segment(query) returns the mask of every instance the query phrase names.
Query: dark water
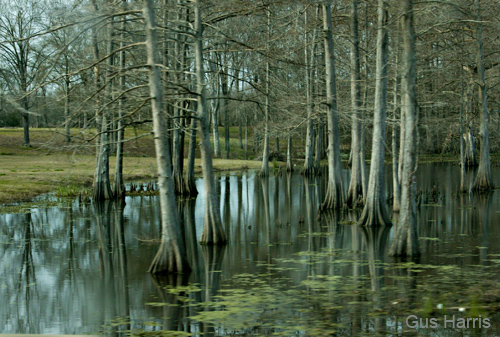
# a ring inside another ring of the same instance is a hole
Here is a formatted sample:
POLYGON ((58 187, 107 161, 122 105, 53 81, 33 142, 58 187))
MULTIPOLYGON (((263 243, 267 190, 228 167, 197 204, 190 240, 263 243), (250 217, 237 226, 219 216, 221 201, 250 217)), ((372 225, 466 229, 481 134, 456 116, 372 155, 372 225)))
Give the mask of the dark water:
MULTIPOLYGON (((225 248, 202 247, 197 244, 204 221, 204 198, 178 201, 193 273, 180 277, 152 277, 146 271, 156 251, 160 217, 158 197, 127 197, 125 207, 114 203, 97 205, 71 200, 59 200, 59 206, 31 208, 24 214, 0 214, 0 333, 44 333, 66 334, 147 332, 156 336, 160 330, 180 331, 178 336, 203 335, 361 336, 402 334, 438 336, 499 335, 500 319, 496 312, 500 307, 500 195, 497 190, 487 196, 458 195, 459 168, 449 164, 420 165, 417 178, 419 189, 418 231, 423 255, 419 260, 399 261, 385 257, 392 238, 392 228, 360 228, 353 224, 358 215, 354 212, 319 214, 317 210, 325 192, 324 177, 306 179, 297 174, 260 179, 253 172, 223 176, 219 179, 221 214, 231 240, 225 248), (445 314, 449 317, 489 317, 491 327, 465 329, 444 327, 443 318, 445 314), (438 319, 439 327, 416 329, 406 326, 405 321, 409 314, 438 319)), ((494 184, 500 186, 498 169, 493 168, 494 184)), ((201 192, 203 186, 201 180, 196 183, 201 192)), ((346 187, 348 174, 345 170, 346 187)))

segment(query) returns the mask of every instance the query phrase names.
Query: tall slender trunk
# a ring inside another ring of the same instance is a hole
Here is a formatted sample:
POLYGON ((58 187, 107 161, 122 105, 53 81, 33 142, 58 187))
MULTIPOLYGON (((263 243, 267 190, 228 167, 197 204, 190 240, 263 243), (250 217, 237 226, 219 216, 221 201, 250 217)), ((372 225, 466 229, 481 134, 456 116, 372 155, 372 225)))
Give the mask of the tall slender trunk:
MULTIPOLYGON (((206 197, 205 214, 205 221, 200 243, 209 245, 226 243, 226 234, 220 216, 220 208, 213 170, 212 155, 212 151, 210 139, 206 98, 206 92, 205 75, 203 65, 203 52, 202 37, 203 31, 201 19, 201 7, 200 0, 194 0, 194 17, 195 39, 195 68, 197 88, 198 117, 200 124, 199 128, 201 140, 200 141, 202 168, 203 172, 206 197)), ((213 127, 218 127, 215 123, 213 127)))
POLYGON ((271 19, 271 15, 269 7, 267 10, 267 51, 268 55, 266 57, 266 72, 265 103, 265 116, 264 139, 264 143, 261 174, 263 176, 269 176, 269 146, 270 148, 269 139, 269 133, 270 111, 270 61, 269 57, 270 45, 271 19))
POLYGON ((360 152, 360 167, 364 202, 366 202, 366 196, 368 192, 368 176, 366 166, 366 123, 366 115, 368 100, 368 53, 369 39, 366 35, 368 32, 368 27, 369 23, 368 16, 368 3, 365 3, 365 24, 364 29, 365 33, 364 46, 364 81, 363 104, 360 121, 361 129, 360 152))
MULTIPOLYGON (((397 45, 395 51, 395 69, 393 99, 393 113, 392 136, 392 149, 393 193, 393 211, 399 212, 400 208, 401 198, 401 187, 400 183, 401 179, 399 175, 398 148, 397 140, 398 130, 398 125, 397 121, 398 115, 398 102, 399 80, 398 68, 399 64, 399 36, 398 34, 397 45)), ((402 143, 399 145, 403 148, 405 144, 402 143)), ((401 161, 403 161, 403 157, 401 157, 401 161)), ((403 125, 400 126, 403 128, 403 125)))
MULTIPOLYGON (((214 158, 221 158, 221 149, 220 145, 219 124, 218 116, 219 108, 220 103, 219 103, 218 99, 212 99, 212 125, 213 129, 214 147, 214 158)), ((218 98, 220 93, 218 81, 214 85, 212 94, 214 98, 218 98)), ((215 65, 212 65, 212 73, 216 71, 215 65)))
POLYGON ((64 108, 65 112, 65 128, 66 142, 71 142, 71 138, 70 129, 71 124, 70 107, 69 108, 70 102, 70 97, 69 99, 70 91, 70 85, 69 68, 69 64, 68 55, 64 55, 65 65, 65 98, 64 102, 65 104, 64 108))
POLYGON ((339 135, 336 86, 335 61, 334 55, 333 32, 331 6, 328 2, 322 5, 323 11, 323 21, 325 53, 325 67, 326 85, 327 107, 328 139, 328 166, 329 170, 328 183, 325 199, 321 207, 323 210, 335 208, 340 208, 343 203, 344 195, 342 184, 341 175, 340 136, 339 135))
POLYGON ((317 121, 317 127, 316 148, 316 154, 315 161, 316 159, 315 170, 316 174, 320 175, 321 173, 321 162, 323 155, 323 131, 324 127, 323 122, 321 117, 319 117, 317 121))
POLYGON ((162 231, 161 236, 161 243, 158 251, 150 267, 149 271, 153 273, 164 273, 187 272, 190 270, 185 247, 181 232, 181 228, 175 199, 170 152, 170 146, 166 132, 167 127, 164 113, 163 112, 163 98, 160 73, 158 67, 158 59, 156 29, 153 7, 153 0, 146 0, 144 6, 144 15, 146 26, 146 46, 148 59, 149 77, 149 82, 153 120, 154 137, 158 170, 158 179, 160 198, 162 231))
POLYGON ((228 76, 227 72, 228 70, 227 66, 223 67, 223 71, 221 74, 221 89, 222 93, 221 110, 224 115, 224 127, 225 143, 226 159, 229 159, 230 149, 230 141, 229 118, 229 114, 227 101, 229 93, 228 76))
POLYGON ((487 87, 485 77, 484 52, 482 36, 481 9, 480 0, 476 0, 477 12, 477 42, 478 46, 477 63, 479 86, 479 91, 481 104, 480 127, 480 132, 481 146, 478 172, 473 185, 473 190, 482 192, 486 192, 493 189, 493 185, 491 176, 490 157, 488 123, 489 125, 489 114, 487 104, 488 99, 487 92, 487 87))
POLYGON ((403 62, 402 111, 406 115, 404 127, 406 129, 404 146, 405 148, 404 157, 400 159, 404 161, 402 177, 401 206, 399 217, 394 233, 394 237, 390 251, 390 256, 413 256, 420 255, 420 250, 416 225, 416 180, 417 158, 417 110, 416 87, 415 52, 415 38, 413 12, 413 0, 403 0, 402 30, 403 36, 403 62))
MULTIPOLYGON (((96 120, 99 124, 98 131, 101 134, 98 136, 99 140, 97 147, 97 158, 93 184, 93 198, 97 201, 111 199, 113 198, 109 176, 109 134, 108 111, 101 108, 101 103, 98 97, 96 99, 96 120)), ((95 79, 96 91, 100 89, 100 73, 99 68, 96 64, 95 69, 95 79)), ((99 54, 97 36, 96 34, 93 39, 94 47, 94 56, 97 61, 99 58, 99 54)), ((112 28, 110 28, 109 34, 108 49, 112 49, 111 37, 112 33, 112 28)), ((93 0, 94 8, 96 12, 98 11, 97 2, 93 0)), ((112 60, 109 60, 109 65, 112 66, 112 60)))
POLYGON ((360 137, 361 129, 359 121, 359 113, 361 105, 360 65, 359 54, 358 10, 358 0, 352 0, 351 13, 351 37, 352 43, 350 56, 351 68, 351 98, 352 120, 352 161, 350 185, 347 193, 346 204, 351 207, 363 202, 363 192, 361 176, 360 149, 360 137))
POLYGON ((198 192, 195 182, 194 172, 195 160, 196 143, 196 139, 197 119, 193 118, 191 121, 188 158, 184 181, 185 185, 185 191, 184 189, 186 195, 195 196, 199 193, 198 192))
POLYGON ((377 45, 376 68, 376 81, 375 96, 374 119, 371 163, 367 194, 364 209, 359 221, 360 225, 374 226, 391 224, 386 202, 384 186, 385 131, 386 127, 387 91, 387 54, 388 50, 387 15, 386 5, 384 0, 378 0, 378 22, 377 45))
MULTIPOLYGON (((176 96, 173 105, 174 118, 172 119, 173 131, 173 176, 175 192, 178 194, 184 194, 185 183, 183 177, 184 152, 183 149, 183 122, 182 118, 183 112, 183 101, 181 97, 182 94, 180 89, 176 89, 176 96)), ((185 69, 184 55, 185 55, 182 44, 182 34, 176 32, 175 36, 174 47, 174 51, 173 51, 175 59, 173 63, 174 73, 173 77, 177 83, 181 83, 182 79, 182 75, 185 69)), ((182 10, 178 1, 176 1, 177 21, 179 23, 184 21, 182 10)), ((177 25, 177 30, 181 31, 182 27, 177 25)))
MULTIPOLYGON (((125 196, 125 188, 123 176, 123 166, 124 130, 123 116, 125 111, 126 99, 124 95, 124 92, 126 88, 125 81, 125 65, 126 59, 124 47, 125 47, 126 29, 126 16, 122 20, 120 30, 120 42, 119 63, 120 74, 119 79, 119 84, 120 96, 118 104, 117 138, 116 151, 116 160, 114 182, 114 196, 118 199, 123 199, 125 196)), ((124 11, 127 7, 127 0, 122 0, 122 5, 124 11)))
POLYGON ((465 134, 463 113, 464 115, 464 94, 465 96, 464 72, 463 68, 464 62, 463 58, 464 54, 463 48, 464 44, 464 36, 462 31, 462 49, 460 54, 461 56, 460 70, 461 76, 461 94, 460 117, 460 167, 461 169, 460 192, 463 193, 467 192, 466 184, 465 179, 466 181, 466 171, 465 150, 465 140, 464 138, 465 134))
MULTIPOLYGON (((306 93, 307 109, 307 127, 306 136, 305 155, 304 168, 302 173, 307 176, 314 174, 313 151, 314 141, 315 136, 314 133, 314 124, 313 115, 314 111, 313 90, 314 82, 312 77, 313 69, 312 61, 314 61, 315 47, 315 40, 313 37, 313 46, 309 54, 309 35, 307 31, 304 34, 304 49, 306 93)), ((308 14, 306 9, 304 12, 304 22, 307 29, 308 23, 308 14)))
POLYGON ((288 135, 287 140, 287 157, 286 170, 287 172, 291 172, 293 171, 292 152, 292 136, 290 135, 288 135))

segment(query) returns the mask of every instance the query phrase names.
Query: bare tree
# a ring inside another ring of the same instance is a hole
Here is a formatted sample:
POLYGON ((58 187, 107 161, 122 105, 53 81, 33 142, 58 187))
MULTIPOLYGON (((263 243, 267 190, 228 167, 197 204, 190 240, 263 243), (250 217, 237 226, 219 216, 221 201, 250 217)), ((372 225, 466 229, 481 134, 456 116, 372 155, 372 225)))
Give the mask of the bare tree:
POLYGON ((364 209, 359 221, 360 225, 374 226, 391 224, 385 199, 384 180, 385 135, 386 125, 387 93, 387 70, 388 64, 387 60, 388 46, 387 19, 388 20, 385 0, 378 0, 378 22, 376 68, 376 78, 373 137, 370 172, 367 192, 364 209))
POLYGON ((413 12, 413 0, 404 0, 403 5, 402 28, 403 38, 403 57, 402 88, 402 111, 405 115, 405 124, 401 127, 405 128, 404 154, 403 161, 401 201, 401 208, 398 221, 395 230, 394 239, 390 251, 390 256, 415 256, 420 254, 420 251, 416 226, 416 180, 417 158, 417 110, 416 87, 415 52, 415 38, 413 12))
POLYGON ((3 41, 0 46, 2 65, 0 73, 11 95, 19 100, 19 109, 24 122, 24 146, 31 146, 29 129, 30 127, 30 110, 32 103, 30 100, 30 93, 37 84, 37 80, 41 78, 40 74, 45 58, 43 51, 43 45, 39 33, 43 26, 40 21, 43 16, 42 4, 36 2, 31 0, 22 0, 8 1, 2 0, 0 3, 3 13, 0 17, 0 37, 3 41))
POLYGON ((329 2, 322 5, 323 11, 323 21, 325 53, 325 65, 326 87, 327 103, 328 141, 328 166, 329 170, 328 183, 325 199, 321 207, 323 210, 335 208, 340 208, 343 203, 344 194, 342 185, 341 172, 340 140, 338 122, 337 100, 336 85, 335 62, 333 38, 333 32, 331 6, 329 2))
POLYGON ((165 116, 163 112, 163 98, 160 73, 158 66, 158 58, 156 28, 153 5, 153 0, 146 0, 144 4, 144 15, 146 26, 146 47, 148 59, 150 93, 153 119, 153 127, 158 170, 158 179, 162 220, 162 234, 160 247, 149 269, 150 273, 184 273, 190 270, 184 242, 182 237, 174 190, 174 185, 172 177, 172 165, 170 151, 170 146, 166 131, 167 131, 165 116))
POLYGON ((489 138, 489 132, 488 128, 489 120, 489 116, 487 104, 488 101, 487 88, 485 76, 484 52, 483 43, 480 0, 476 0, 477 14, 477 43, 478 47, 477 52, 477 63, 480 98, 481 103, 480 128, 481 149, 480 151, 479 168, 474 183, 473 190, 486 192, 493 189, 493 185, 491 176, 489 138))
POLYGON ((194 0, 194 34, 195 68, 197 88, 197 116, 199 120, 201 158, 204 181, 206 199, 205 220, 204 227, 200 241, 201 243, 209 245, 226 243, 226 234, 220 216, 220 209, 217 191, 215 187, 215 179, 213 171, 212 152, 210 138, 206 97, 205 75, 203 61, 203 30, 201 18, 201 7, 200 0, 194 0))
POLYGON ((359 43, 358 20, 358 0, 352 0, 351 5, 351 43, 352 43, 350 55, 351 67, 351 93, 352 125, 352 157, 351 178, 346 200, 347 206, 355 206, 360 200, 361 204, 363 200, 363 193, 361 175, 361 133, 360 120, 361 97, 360 74, 359 43))

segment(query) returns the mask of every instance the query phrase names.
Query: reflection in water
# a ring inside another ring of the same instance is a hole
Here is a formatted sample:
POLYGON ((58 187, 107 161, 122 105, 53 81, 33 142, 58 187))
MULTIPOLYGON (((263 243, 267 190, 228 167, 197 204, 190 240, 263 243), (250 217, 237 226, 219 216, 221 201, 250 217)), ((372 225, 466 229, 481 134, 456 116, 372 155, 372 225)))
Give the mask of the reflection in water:
MULTIPOLYGON (((171 330, 198 335, 314 335, 365 335, 402 333, 404 317, 412 311, 433 310, 440 300, 448 307, 481 305, 486 308, 500 301, 500 292, 496 275, 500 259, 500 227, 493 225, 500 221, 500 196, 497 191, 487 196, 457 194, 459 172, 458 167, 445 164, 419 166, 418 185, 422 187, 417 218, 422 252, 421 261, 399 261, 385 258, 392 228, 360 228, 354 224, 360 215, 353 212, 324 212, 319 218, 318 207, 324 196, 325 177, 305 178, 295 173, 261 179, 253 173, 222 176, 217 183, 221 197, 221 215, 231 242, 224 248, 199 246, 204 217, 203 183, 198 179, 197 186, 201 193, 197 198, 178 201, 189 262, 193 269, 191 274, 173 278, 151 277, 146 270, 156 251, 160 228, 157 196, 127 197, 126 205, 109 202, 89 205, 78 201, 64 202, 58 207, 35 207, 25 214, 1 214, 0 222, 0 333, 40 333, 83 334, 104 331, 119 335, 123 331, 148 331, 171 330)), ((442 328, 440 335, 452 336, 442 328)), ((391 179, 387 179, 387 189, 391 190, 391 179)), ((418 331, 425 336, 432 332, 418 331)))

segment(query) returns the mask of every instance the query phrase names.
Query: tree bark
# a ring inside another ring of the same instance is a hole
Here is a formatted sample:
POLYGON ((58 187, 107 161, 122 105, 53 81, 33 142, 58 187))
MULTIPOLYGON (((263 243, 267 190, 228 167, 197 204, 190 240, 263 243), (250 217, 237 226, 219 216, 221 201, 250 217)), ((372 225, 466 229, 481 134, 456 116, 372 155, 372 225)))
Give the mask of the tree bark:
MULTIPOLYGON (((121 24, 120 31, 120 40, 119 65, 120 73, 119 82, 120 96, 118 104, 117 138, 116 151, 116 160, 114 182, 114 190, 113 192, 116 199, 124 199, 125 195, 125 188, 123 176, 123 160, 124 134, 125 130, 123 121, 123 117, 125 109, 126 99, 124 95, 124 92, 126 88, 125 81, 125 76, 124 72, 126 59, 125 58, 125 50, 122 49, 125 47, 126 29, 126 18, 123 18, 121 24)), ((127 0, 122 0, 122 5, 124 11, 127 7, 127 0)))
POLYGON ((335 65, 333 36, 333 30, 331 14, 331 6, 328 2, 322 5, 323 9, 323 24, 324 34, 325 56, 326 91, 327 99, 327 112, 328 134, 328 166, 329 170, 328 183, 325 199, 321 207, 323 210, 336 208, 340 208, 343 203, 343 199, 344 195, 342 186, 341 173, 340 139, 339 134, 337 103, 335 65))
POLYGON ((403 158, 400 159, 404 161, 402 176, 401 208, 395 231, 394 237, 390 251, 390 256, 415 256, 420 255, 420 250, 416 225, 416 180, 417 158, 417 110, 416 87, 415 52, 415 38, 413 12, 413 0, 403 0, 402 30, 403 36, 403 62, 402 109, 405 116, 405 140, 404 145, 405 149, 403 158))
POLYGON ((363 192, 361 176, 360 150, 360 136, 361 130, 359 120, 359 112, 361 105, 360 67, 359 52, 358 12, 358 0, 352 0, 351 13, 351 37, 352 43, 350 56, 351 68, 351 98, 352 120, 352 157, 351 176, 349 188, 347 194, 346 203, 350 208, 363 202, 363 192))
POLYGON ((385 195, 384 184, 384 171, 386 120, 387 98, 387 54, 388 50, 387 17, 387 12, 384 0, 378 0, 378 26, 377 41, 376 74, 375 103, 374 112, 374 124, 371 162, 368 189, 364 209, 359 221, 359 225, 375 226, 391 224, 388 212, 385 195))
POLYGON ((65 112, 65 128, 66 142, 71 142, 70 125, 71 127, 70 103, 70 85, 69 68, 69 64, 68 55, 64 55, 65 67, 65 98, 64 102, 65 104, 64 108, 65 112))
MULTIPOLYGON (((266 72, 265 103, 265 116, 264 139, 264 143, 261 174, 263 176, 269 176, 269 150, 270 146, 269 141, 269 133, 270 111, 270 65, 269 54, 266 59, 266 72)), ((271 15, 269 7, 267 11, 267 49, 268 55, 270 50, 270 41, 271 19, 271 15)), ((267 5, 269 6, 269 1, 267 5)))
MULTIPOLYGON (((313 66, 315 51, 315 38, 313 37, 311 52, 309 56, 309 40, 307 30, 304 35, 304 49, 306 93, 307 109, 307 126, 306 137, 305 156, 304 167, 302 173, 307 176, 314 175, 313 149, 315 136, 314 133, 314 119, 313 121, 314 105, 313 95, 314 89, 313 72, 314 64, 313 66)), ((304 12, 304 21, 306 29, 307 29, 308 22, 307 9, 304 12)))
POLYGON ((291 172, 295 169, 293 168, 292 153, 292 136, 290 135, 288 135, 287 142, 287 157, 286 170, 287 172, 291 172))
MULTIPOLYGON (((203 65, 203 53, 202 36, 203 32, 201 18, 201 9, 200 0, 194 0, 194 6, 195 50, 195 68, 197 88, 198 117, 200 124, 200 142, 202 166, 206 198, 205 222, 200 242, 207 245, 222 244, 226 244, 226 234, 220 216, 220 208, 217 191, 215 187, 215 179, 213 171, 212 154, 208 121, 207 105, 206 100, 205 75, 203 65)), ((213 127, 218 127, 215 123, 213 127)))
MULTIPOLYGON (((214 147, 214 158, 221 158, 220 136, 218 127, 219 127, 218 115, 219 107, 219 101, 216 99, 212 99, 212 125, 213 129, 214 147)), ((219 97, 219 86, 218 81, 214 84, 213 93, 213 97, 219 97)), ((215 65, 213 65, 211 70, 214 72, 216 71, 215 65)))
MULTIPOLYGON (((398 146, 397 141, 398 129, 398 125, 397 121, 399 108, 398 105, 398 95, 399 87, 398 89, 399 79, 398 69, 399 65, 399 35, 398 38, 398 42, 395 51, 395 68, 393 100, 393 114, 392 137, 392 149, 393 193, 393 211, 398 213, 400 209, 401 193, 401 180, 399 174, 399 165, 398 146)), ((400 146, 402 149, 405 143, 401 143, 400 146)), ((400 127, 401 128, 405 127, 402 124, 400 127)), ((404 159, 401 157, 401 161, 404 159)))
POLYGON ((157 65, 158 61, 157 48, 156 27, 153 9, 153 0, 146 0, 144 6, 144 14, 146 26, 146 46, 148 59, 149 77, 149 82, 153 120, 153 128, 158 170, 158 182, 159 186, 162 226, 161 243, 158 251, 149 269, 150 273, 184 273, 190 270, 183 239, 181 234, 181 230, 174 191, 170 153, 170 146, 166 132, 167 129, 165 117, 163 113, 163 101, 160 72, 157 65))
POLYGON ((489 125, 489 114, 487 104, 487 87, 485 77, 484 52, 482 36, 481 9, 480 0, 476 0, 477 12, 477 39, 478 49, 477 62, 480 98, 481 102, 480 132, 481 146, 479 165, 478 172, 474 181, 473 190, 480 192, 486 192, 493 189, 493 185, 491 175, 490 159, 489 138, 488 123, 489 125))
POLYGON ((197 119, 193 118, 191 121, 190 135, 189 146, 188 160, 184 179, 185 187, 184 191, 186 195, 193 196, 197 196, 198 192, 195 182, 194 172, 195 160, 196 143, 196 139, 197 119))

